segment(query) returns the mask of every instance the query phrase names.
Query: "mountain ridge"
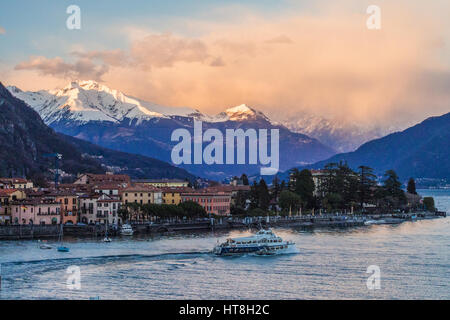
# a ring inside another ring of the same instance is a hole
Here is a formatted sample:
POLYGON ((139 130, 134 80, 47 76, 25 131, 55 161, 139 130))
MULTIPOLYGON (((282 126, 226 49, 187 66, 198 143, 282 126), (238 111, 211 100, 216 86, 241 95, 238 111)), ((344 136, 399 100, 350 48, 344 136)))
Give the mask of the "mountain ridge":
MULTIPOLYGON (((306 135, 292 132, 281 124, 276 124, 262 113, 244 104, 229 108, 214 116, 206 115, 195 109, 187 108, 164 107, 128 96, 92 81, 78 81, 70 84, 64 88, 54 91, 25 92, 13 87, 8 87, 12 93, 32 106, 53 129, 59 132, 95 143, 104 147, 130 153, 140 154, 169 162, 171 161, 171 150, 177 144, 171 140, 171 134, 175 129, 184 128, 193 131, 193 119, 202 121, 204 129, 214 128, 224 132, 228 129, 278 129, 280 133, 280 170, 284 170, 296 165, 312 163, 335 154, 333 149, 306 135)), ((191 165, 181 164, 180 166, 197 175, 218 179, 240 174, 260 171, 261 165, 191 165)))
POLYGON ((381 175, 387 170, 392 169, 396 171, 402 179, 406 179, 410 177, 421 178, 444 179, 450 180, 450 112, 439 116, 429 117, 421 122, 402 131, 392 133, 381 138, 375 139, 364 144, 353 152, 337 154, 330 158, 307 167, 314 168, 321 168, 325 163, 333 162, 346 161, 351 167, 356 168, 361 165, 366 165, 374 168, 377 174, 381 175))
POLYGON ((0 81, 0 143, 2 147, 0 151, 0 176, 35 176, 43 173, 49 175, 53 165, 52 159, 45 158, 44 154, 61 153, 63 157, 61 168, 64 172, 74 175, 78 173, 86 172, 99 173, 111 170, 118 170, 133 177, 160 178, 166 177, 194 179, 196 177, 181 168, 174 167, 162 161, 142 156, 125 153, 96 146, 88 142, 61 134, 46 126, 38 113, 21 100, 13 96, 0 81))

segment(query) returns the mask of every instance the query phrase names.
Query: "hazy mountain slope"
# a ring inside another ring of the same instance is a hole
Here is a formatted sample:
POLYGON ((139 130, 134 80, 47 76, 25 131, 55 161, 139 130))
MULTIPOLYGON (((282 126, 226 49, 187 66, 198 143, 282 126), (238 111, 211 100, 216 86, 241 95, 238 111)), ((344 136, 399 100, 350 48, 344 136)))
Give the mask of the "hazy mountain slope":
POLYGON ((316 163, 311 167, 320 168, 325 164, 330 162, 347 161, 349 165, 355 168, 362 164, 372 167, 380 174, 389 169, 393 169, 398 172, 402 178, 414 177, 429 178, 439 178, 450 179, 450 113, 437 117, 431 117, 420 123, 403 131, 390 134, 382 138, 371 141, 364 144, 354 152, 338 154, 326 160, 316 163))
POLYGON ((355 150, 364 143, 374 139, 382 137, 388 134, 399 130, 400 126, 384 125, 385 126, 378 125, 356 124, 358 123, 345 122, 335 119, 329 119, 315 115, 306 113, 300 113, 283 120, 278 121, 294 132, 299 132, 307 135, 320 141, 324 144, 333 148, 339 152, 350 152, 355 150))

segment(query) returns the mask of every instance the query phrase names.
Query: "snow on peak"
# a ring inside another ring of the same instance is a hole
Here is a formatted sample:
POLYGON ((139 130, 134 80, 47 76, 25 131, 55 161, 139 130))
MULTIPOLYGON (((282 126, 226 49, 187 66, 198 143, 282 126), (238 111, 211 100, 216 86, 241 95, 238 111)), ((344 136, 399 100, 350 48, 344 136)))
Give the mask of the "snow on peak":
POLYGON ((22 91, 22 90, 15 86, 8 86, 6 87, 9 92, 13 94, 14 93, 21 93, 22 91))
POLYGON ((256 112, 245 104, 242 104, 235 107, 230 108, 225 111, 225 113, 230 114, 240 113, 243 114, 249 114, 254 115, 255 113, 256 112))
POLYGON ((167 118, 171 116, 176 116, 201 115, 198 110, 187 108, 167 107, 148 102, 126 95, 119 91, 108 87, 92 80, 77 80, 70 83, 62 89, 48 90, 43 90, 36 92, 25 92, 14 90, 14 88, 9 89, 11 93, 28 104, 38 112, 47 124, 65 120, 75 121, 83 123, 91 121, 99 121, 120 122, 126 119, 142 121, 154 118, 167 118))
POLYGON ((245 104, 240 105, 226 109, 224 112, 220 113, 214 117, 213 116, 213 121, 217 122, 224 121, 238 121, 253 120, 259 118, 263 119, 270 122, 270 120, 261 112, 257 111, 250 107, 245 104))
POLYGON ((39 113, 44 121, 48 125, 62 121, 74 121, 80 123, 86 123, 92 121, 105 121, 117 123, 127 120, 137 120, 137 123, 154 118, 190 117, 207 122, 244 121, 261 119, 271 122, 264 114, 244 104, 229 108, 215 116, 206 115, 195 109, 184 107, 169 107, 159 105, 130 96, 92 80, 74 80, 61 89, 43 90, 35 92, 23 91, 15 87, 7 87, 11 94, 24 101, 39 113))

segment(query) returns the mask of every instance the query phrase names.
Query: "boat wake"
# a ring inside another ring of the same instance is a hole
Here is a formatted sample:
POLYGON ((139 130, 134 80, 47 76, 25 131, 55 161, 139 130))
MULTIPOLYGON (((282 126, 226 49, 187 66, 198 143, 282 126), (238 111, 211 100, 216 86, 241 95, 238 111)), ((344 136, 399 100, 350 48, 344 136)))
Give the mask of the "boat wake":
POLYGON ((110 255, 106 255, 82 257, 71 257, 55 258, 36 260, 13 261, 9 262, 3 262, 2 267, 12 266, 48 264, 56 265, 72 264, 94 264, 100 262, 105 263, 115 261, 124 261, 137 260, 135 261, 148 260, 181 259, 187 259, 198 256, 209 255, 210 251, 197 251, 193 252, 182 252, 168 253, 148 254, 150 255, 142 254, 132 254, 110 255))

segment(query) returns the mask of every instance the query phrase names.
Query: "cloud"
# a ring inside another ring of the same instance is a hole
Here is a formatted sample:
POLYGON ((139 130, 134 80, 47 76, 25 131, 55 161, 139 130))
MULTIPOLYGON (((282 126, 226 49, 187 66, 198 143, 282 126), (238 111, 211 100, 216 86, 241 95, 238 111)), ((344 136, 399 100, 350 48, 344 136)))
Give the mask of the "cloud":
POLYGON ((117 50, 95 51, 84 52, 80 51, 75 51, 71 52, 72 55, 82 59, 86 59, 92 61, 92 60, 97 61, 101 61, 107 64, 107 65, 116 66, 127 64, 127 57, 126 53, 119 49, 115 49, 117 50))
POLYGON ((6 32, 6 30, 2 27, 0 25, 0 34, 5 34, 6 32))
POLYGON ((15 66, 15 70, 35 70, 40 74, 45 76, 49 75, 50 76, 74 79, 88 79, 101 80, 101 77, 108 71, 109 67, 106 65, 97 65, 90 60, 91 59, 83 58, 79 59, 73 63, 66 63, 61 57, 49 58, 38 56, 33 56, 29 60, 20 63, 15 66))
POLYGON ((288 37, 285 35, 282 35, 266 40, 265 43, 272 44, 288 44, 292 43, 292 40, 288 37))
POLYGON ((305 111, 328 117, 367 124, 397 121, 397 119, 418 120, 428 115, 449 112, 450 67, 448 63, 449 49, 446 45, 450 37, 445 19, 436 19, 450 8, 446 1, 437 6, 427 7, 426 14, 420 2, 403 1, 382 3, 382 30, 375 31, 366 29, 367 16, 359 1, 347 0, 348 5, 330 6, 328 2, 319 1, 314 10, 293 12, 277 17, 250 15, 233 23, 221 22, 200 22, 196 38, 170 33, 140 32, 132 37, 128 48, 100 51, 72 52, 75 63, 66 62, 60 58, 47 59, 43 57, 31 58, 15 68, 22 70, 35 70, 43 74, 65 77, 75 75, 80 78, 101 78, 110 86, 135 96, 161 104, 193 107, 212 114, 222 111, 226 107, 246 103, 275 117, 294 115, 305 111))
POLYGON ((137 65, 145 68, 149 68, 153 66, 161 68, 162 67, 171 67, 178 62, 185 62, 189 63, 196 62, 204 62, 209 56, 207 47, 201 40, 195 39, 190 39, 178 37, 170 34, 152 34, 145 37, 141 40, 135 41, 130 49, 130 53, 134 61, 137 65))

